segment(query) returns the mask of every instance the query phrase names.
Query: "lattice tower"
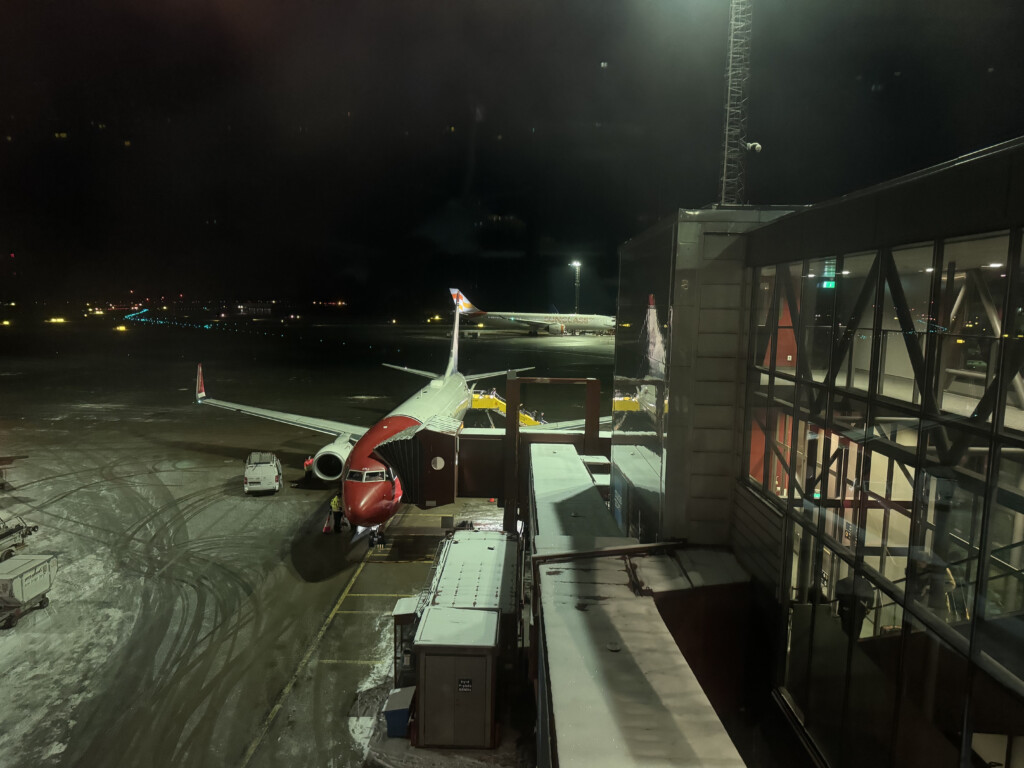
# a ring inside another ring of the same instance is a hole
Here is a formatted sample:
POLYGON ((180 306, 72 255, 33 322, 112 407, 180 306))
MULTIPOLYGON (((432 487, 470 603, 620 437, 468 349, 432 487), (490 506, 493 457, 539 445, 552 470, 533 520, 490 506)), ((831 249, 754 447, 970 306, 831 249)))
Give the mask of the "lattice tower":
POLYGON ((730 0, 729 45, 726 75, 726 93, 722 171, 720 197, 720 204, 741 204, 746 202, 745 162, 747 151, 747 89, 750 65, 751 8, 750 0, 730 0))

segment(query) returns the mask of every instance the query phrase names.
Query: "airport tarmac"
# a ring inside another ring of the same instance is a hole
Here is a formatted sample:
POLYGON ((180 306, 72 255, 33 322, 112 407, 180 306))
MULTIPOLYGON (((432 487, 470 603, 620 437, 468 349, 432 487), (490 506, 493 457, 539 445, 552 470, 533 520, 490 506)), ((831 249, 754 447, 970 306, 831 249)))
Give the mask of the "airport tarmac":
MULTIPOLYGON (((327 442, 322 435, 193 404, 195 364, 203 361, 207 390, 213 397, 367 425, 416 390, 415 378, 379 367, 382 361, 442 371, 450 341, 440 329, 302 327, 271 334, 249 325, 237 332, 140 325, 115 333, 112 321, 88 320, 59 327, 5 328, 0 333, 0 455, 28 455, 10 472, 11 490, 0 492, 0 516, 20 515, 40 525, 24 552, 57 555, 59 569, 48 607, 31 613, 0 636, 0 766, 273 766, 287 764, 350 766, 362 765, 391 670, 391 610, 397 598, 423 588, 440 534, 436 513, 406 508, 404 523, 418 533, 392 537, 389 548, 369 551, 365 540, 321 533, 332 488, 302 482, 302 460, 327 442), (248 497, 241 490, 242 459, 253 449, 274 450, 285 465, 286 488, 272 496, 248 497)), ((459 365, 466 372, 530 365, 546 376, 599 375, 607 400, 613 340, 608 337, 507 337, 464 340, 459 365)), ((582 398, 558 396, 532 405, 561 419, 582 416, 582 398)))

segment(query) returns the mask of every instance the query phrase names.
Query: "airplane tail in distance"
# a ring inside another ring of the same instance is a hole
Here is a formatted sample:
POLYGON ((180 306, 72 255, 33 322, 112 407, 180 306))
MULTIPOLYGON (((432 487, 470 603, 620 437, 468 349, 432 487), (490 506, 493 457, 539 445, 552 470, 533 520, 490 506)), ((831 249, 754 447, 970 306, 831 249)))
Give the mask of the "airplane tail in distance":
POLYGON ((199 362, 197 371, 196 388, 196 403, 201 402, 206 397, 204 381, 203 379, 202 364, 199 362))
POLYGON ((459 325, 460 315, 462 311, 460 304, 462 297, 461 292, 454 288, 450 290, 454 302, 458 311, 454 311, 454 324, 453 328, 451 349, 449 361, 444 376, 447 377, 456 372, 458 368, 458 353, 459 325))
POLYGON ((450 288, 450 292, 458 310, 459 314, 472 316, 473 315, 483 314, 483 312, 474 306, 465 295, 458 288, 450 288))

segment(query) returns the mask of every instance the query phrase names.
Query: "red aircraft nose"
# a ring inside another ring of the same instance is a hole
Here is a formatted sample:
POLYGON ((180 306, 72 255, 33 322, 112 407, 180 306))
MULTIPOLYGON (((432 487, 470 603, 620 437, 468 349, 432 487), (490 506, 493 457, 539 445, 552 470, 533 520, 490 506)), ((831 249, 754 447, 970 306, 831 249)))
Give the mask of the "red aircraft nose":
POLYGON ((392 498, 392 484, 386 481, 374 482, 355 482, 345 481, 343 490, 344 510, 346 518, 355 526, 369 527, 381 524, 393 515, 399 498, 392 498))

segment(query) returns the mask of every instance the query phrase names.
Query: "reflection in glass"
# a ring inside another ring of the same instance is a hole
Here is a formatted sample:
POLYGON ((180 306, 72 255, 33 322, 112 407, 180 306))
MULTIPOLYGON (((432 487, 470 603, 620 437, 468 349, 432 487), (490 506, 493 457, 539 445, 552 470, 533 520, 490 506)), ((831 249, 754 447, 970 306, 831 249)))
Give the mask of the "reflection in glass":
POLYGON ((929 245, 896 249, 891 253, 896 275, 889 274, 884 286, 884 299, 881 323, 881 347, 879 393, 908 402, 918 403, 920 399, 920 386, 915 369, 915 362, 921 364, 919 370, 923 375, 924 343, 927 333, 933 326, 930 316, 930 295, 934 246, 929 245), (896 304, 891 283, 895 283, 897 291, 906 304, 896 304))
MULTIPOLYGON (((892 623, 878 627, 877 633, 872 621, 865 621, 857 634, 851 652, 849 693, 846 716, 847 736, 842 765, 853 767, 887 765, 892 737, 894 708, 899 684, 899 665, 902 640, 900 628, 902 624, 902 611, 898 605, 894 605, 886 614, 892 623)), ((849 584, 844 589, 842 582, 836 586, 840 603, 852 604, 857 611, 865 610, 870 619, 883 612, 876 605, 876 589, 869 579, 859 574, 855 579, 847 577, 849 584)))
MULTIPOLYGON (((810 662, 807 692, 806 727, 829 760, 830 764, 842 766, 843 746, 843 706, 847 685, 847 655, 850 635, 846 632, 836 606, 832 602, 816 609, 810 635, 810 662)), ((830 600, 834 595, 834 585, 852 574, 852 570, 846 561, 840 559, 826 546, 822 551, 821 576, 821 589, 830 600)), ((853 619, 846 622, 848 630, 857 621, 853 619)))
POLYGON ((1024 471, 1024 448, 1004 448, 1001 453, 997 492, 990 516, 988 530, 989 544, 987 566, 987 583, 977 641, 979 650, 1024 681, 1024 471))
MULTIPOLYGON (((944 247, 939 310, 940 339, 936 386, 936 398, 943 411, 968 417, 977 410, 992 382, 999 350, 998 340, 1002 335, 1002 311, 1007 281, 1008 235, 1001 235, 946 242, 944 247)), ((995 403, 991 403, 981 416, 991 419, 995 403)))
POLYGON ((877 279, 877 255, 872 253, 845 257, 843 261, 842 279, 837 280, 836 314, 837 322, 836 332, 845 343, 838 349, 839 359, 832 358, 831 364, 837 373, 834 383, 838 387, 868 392, 872 341, 875 333, 874 302, 877 279))
POLYGON ((772 266, 759 269, 755 276, 755 282, 754 305, 752 310, 753 318, 753 345, 755 365, 762 367, 767 370, 771 367, 771 344, 774 326, 770 312, 774 296, 776 267, 772 266))
POLYGON ((808 366, 813 380, 820 382, 825 380, 833 344, 833 325, 835 310, 836 287, 845 277, 835 275, 836 259, 816 259, 809 263, 809 274, 807 279, 802 281, 801 306, 801 320, 803 324, 803 352, 808 360, 808 366))
POLYGON ((907 587, 908 601, 918 610, 927 610, 943 622, 954 624, 969 620, 977 578, 982 516, 986 493, 984 478, 988 467, 989 455, 983 438, 951 428, 945 429, 932 428, 927 431, 929 455, 939 460, 923 469, 922 497, 915 511, 915 532, 909 553, 907 587))
POLYGON ((919 768, 958 768, 964 707, 967 697, 967 659, 933 634, 924 631, 924 627, 912 617, 908 616, 910 631, 907 637, 908 646, 905 653, 894 764, 919 768))
POLYGON ((747 442, 749 449, 747 475, 759 490, 764 490, 766 476, 765 467, 767 446, 766 433, 768 406, 768 385, 760 385, 751 392, 748 399, 748 407, 747 442))
POLYGON ((796 373, 798 364, 798 352, 796 340, 796 320, 800 315, 799 301, 802 264, 798 262, 780 267, 778 274, 778 284, 776 289, 779 293, 776 344, 775 369, 792 375, 796 373))

